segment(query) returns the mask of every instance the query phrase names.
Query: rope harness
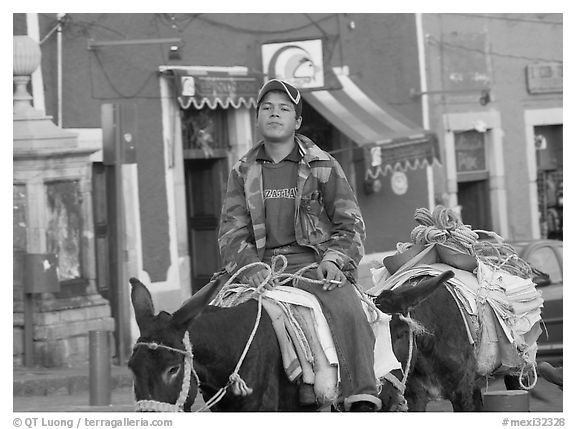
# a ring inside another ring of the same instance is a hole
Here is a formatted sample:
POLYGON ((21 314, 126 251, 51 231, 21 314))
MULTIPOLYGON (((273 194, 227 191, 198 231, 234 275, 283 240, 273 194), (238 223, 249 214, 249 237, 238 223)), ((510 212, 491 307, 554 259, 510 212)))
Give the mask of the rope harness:
MULTIPOLYGON (((392 372, 388 372, 383 378, 389 382, 403 395, 404 395, 409 374, 412 364, 412 360, 414 356, 414 336, 426 331, 418 322, 411 318, 409 314, 406 316, 399 314, 399 318, 408 325, 409 329, 408 357, 404 368, 403 369, 403 376, 402 380, 398 379, 392 372)), ((403 399, 403 403, 397 404, 398 411, 408 411, 408 407, 406 399, 403 399)))
POLYGON ((151 400, 141 400, 136 402, 136 407, 135 411, 141 412, 145 411, 168 412, 183 412, 183 406, 188 396, 191 385, 191 374, 193 374, 198 387, 199 385, 199 378, 193 366, 193 356, 192 345, 189 338, 189 332, 186 331, 183 338, 184 350, 179 349, 154 342, 137 342, 132 349, 135 349, 139 346, 145 346, 151 350, 164 349, 170 351, 179 353, 184 355, 184 372, 180 394, 175 404, 151 400))
MULTIPOLYGON (((262 309, 262 297, 268 284, 275 286, 282 285, 299 280, 321 285, 325 281, 312 279, 302 276, 305 271, 318 267, 317 262, 304 267, 293 274, 283 273, 288 264, 287 259, 284 255, 275 255, 271 261, 271 265, 261 262, 254 262, 241 268, 227 281, 213 301, 213 305, 224 307, 232 307, 253 298, 258 300, 258 310, 254 326, 239 360, 226 385, 221 388, 200 408, 195 412, 200 412, 212 407, 222 399, 230 387, 235 395, 246 396, 252 393, 253 389, 248 386, 239 374, 240 368, 252 343, 261 319, 262 309), (244 283, 232 283, 243 272, 259 265, 268 271, 265 280, 256 288, 251 287, 244 283), (281 265, 277 266, 280 260, 281 265)), ((178 349, 154 342, 139 342, 134 345, 134 349, 139 346, 145 346, 152 350, 160 348, 185 355, 184 376, 180 394, 176 403, 172 404, 153 400, 141 400, 136 402, 136 411, 182 412, 185 401, 188 396, 191 385, 190 380, 192 373, 199 389, 200 381, 193 365, 193 354, 188 331, 186 331, 183 340, 185 350, 178 349)), ((411 359, 413 346, 411 329, 409 352, 409 358, 402 383, 402 394, 404 391, 411 359)), ((359 296, 371 309, 376 310, 375 304, 361 291, 356 283, 350 281, 359 292, 359 296)), ((396 382, 390 381, 396 386, 399 381, 393 376, 396 382)), ((377 317, 373 323, 379 320, 379 316, 376 311, 377 317)))
MULTIPOLYGON (((182 354, 185 356, 184 361, 184 375, 179 396, 175 404, 168 403, 154 400, 140 400, 136 402, 136 411, 179 412, 183 412, 183 407, 191 387, 190 379, 193 374, 198 387, 200 389, 200 381, 193 365, 193 353, 188 331, 186 331, 183 340, 185 350, 175 348, 154 342, 139 342, 134 345, 134 350, 139 346, 145 346, 152 350, 163 349, 182 354)), ((247 265, 239 270, 226 282, 221 291, 226 291, 232 287, 238 285, 231 282, 244 271, 257 265, 261 265, 268 268, 269 273, 265 282, 256 289, 251 288, 258 296, 258 311, 254 327, 241 356, 233 372, 229 377, 227 384, 221 388, 199 409, 195 412, 200 412, 210 408, 220 401, 225 395, 227 390, 231 387, 234 393, 242 396, 246 396, 252 393, 253 389, 249 388, 239 374, 239 370, 253 340, 255 336, 261 318, 262 304, 262 294, 264 287, 272 278, 274 264, 274 260, 272 268, 266 264, 260 262, 247 265)), ((284 265, 280 271, 281 273, 287 264, 287 260, 284 256, 280 255, 283 259, 284 265)), ((215 300, 218 300, 219 294, 215 300)))

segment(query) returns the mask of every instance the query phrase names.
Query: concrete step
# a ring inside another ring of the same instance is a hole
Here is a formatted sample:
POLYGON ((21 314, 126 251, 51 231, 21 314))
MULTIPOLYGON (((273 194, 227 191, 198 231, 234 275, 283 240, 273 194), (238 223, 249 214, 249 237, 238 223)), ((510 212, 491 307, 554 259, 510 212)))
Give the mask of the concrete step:
MULTIPOLYGON (((89 392, 90 388, 90 380, 89 365, 71 368, 14 368, 13 373, 13 396, 38 396, 61 395, 73 395, 84 392, 89 392)), ((111 372, 110 387, 111 391, 118 389, 131 388, 133 383, 132 374, 126 366, 111 366, 111 372)))

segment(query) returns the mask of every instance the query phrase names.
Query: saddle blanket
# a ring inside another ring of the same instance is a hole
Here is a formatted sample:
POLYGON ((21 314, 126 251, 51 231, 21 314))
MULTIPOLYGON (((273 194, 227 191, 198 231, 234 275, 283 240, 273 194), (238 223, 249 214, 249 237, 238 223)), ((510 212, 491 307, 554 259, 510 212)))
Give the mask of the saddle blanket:
MULTIPOLYGON (((304 381, 310 383, 310 376, 306 376, 307 362, 312 362, 316 365, 326 361, 330 366, 338 368, 338 358, 328 323, 315 296, 303 290, 287 286, 278 286, 271 290, 267 290, 263 295, 263 304, 273 320, 277 320, 280 313, 271 308, 275 305, 281 307, 284 318, 285 330, 276 328, 283 325, 274 324, 283 352, 284 366, 289 377, 292 381, 301 374, 305 374, 304 381), (316 356, 320 349, 324 356, 316 356), (314 344, 316 337, 320 347, 314 344), (303 310, 308 313, 311 317, 306 316, 303 310)), ((402 368, 393 352, 389 324, 391 317, 362 301, 363 309, 375 335, 374 364, 375 379, 380 379, 394 369, 402 368)), ((318 367, 311 370, 317 372, 318 367)), ((340 377, 338 372, 338 382, 340 377)))

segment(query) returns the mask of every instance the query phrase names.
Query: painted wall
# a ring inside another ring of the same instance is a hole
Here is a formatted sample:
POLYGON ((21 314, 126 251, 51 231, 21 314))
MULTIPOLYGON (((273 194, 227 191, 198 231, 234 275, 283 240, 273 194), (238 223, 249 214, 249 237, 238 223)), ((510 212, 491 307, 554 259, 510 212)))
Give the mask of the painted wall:
MULTIPOLYGON (((169 243, 162 133, 159 81, 157 72, 160 65, 247 66, 253 73, 261 73, 260 45, 265 42, 324 37, 325 41, 325 62, 332 66, 348 65, 352 76, 360 80, 364 91, 376 94, 415 122, 421 123, 420 103, 409 96, 410 90, 418 85, 417 47, 414 14, 118 14, 68 14, 62 32, 63 128, 100 128, 100 106, 104 103, 130 103, 136 105, 138 129, 137 151, 143 263, 153 282, 166 280, 166 271, 173 261, 167 260, 169 243), (102 47, 89 49, 89 42, 153 39, 182 38, 182 60, 169 60, 167 44, 144 44, 102 47)), ((56 34, 42 44, 47 114, 57 116, 56 34)), ((55 14, 39 14, 40 34, 45 35, 55 26, 55 14)), ((370 247, 376 250, 387 250, 392 242, 377 239, 370 247)), ((369 216, 379 211, 370 205, 367 209, 369 216)))
POLYGON ((387 176, 378 176, 382 187, 378 193, 366 194, 361 187, 358 191, 358 199, 366 225, 367 237, 365 246, 366 254, 385 251, 395 250, 398 242, 410 242, 410 233, 416 224, 413 218, 415 210, 421 207, 427 207, 428 190, 426 173, 426 169, 406 170, 407 188, 404 194, 399 195, 392 188, 391 182, 392 174, 388 172, 387 176))
MULTIPOLYGON (((490 77, 491 102, 483 107, 478 101, 480 93, 430 95, 431 117, 431 127, 436 130, 441 140, 446 129, 442 119, 443 114, 454 112, 499 112, 502 122, 505 181, 507 204, 508 221, 509 239, 518 240, 533 238, 531 225, 533 221, 534 211, 529 196, 530 190, 528 173, 530 169, 525 129, 524 111, 528 109, 545 109, 562 107, 563 98, 562 93, 546 94, 529 94, 526 83, 526 66, 532 62, 563 61, 563 20, 560 14, 423 14, 423 21, 426 46, 429 91, 442 91, 457 88, 447 80, 457 59, 472 65, 467 71, 485 73, 490 77), (478 39, 485 41, 482 46, 478 39)), ((435 183, 438 194, 442 194, 444 185, 440 177, 435 183)), ((469 81, 467 87, 474 86, 469 81)))
MULTIPOLYGON (((409 90, 418 83, 418 72, 416 34, 413 14, 84 14, 69 14, 63 30, 64 62, 64 93, 66 100, 63 114, 65 127, 68 121, 78 127, 98 126, 98 104, 110 100, 153 99, 159 97, 155 74, 160 64, 227 66, 241 65, 248 66, 254 73, 261 73, 260 44, 275 41, 325 37, 326 62, 334 66, 348 65, 353 76, 359 78, 368 89, 374 91, 401 112, 415 121, 420 123, 420 105, 409 97, 409 90), (104 47, 88 50, 88 40, 101 41, 161 38, 181 38, 183 42, 181 61, 168 60, 168 44, 159 44, 104 47)), ((52 35, 44 44, 47 80, 54 83, 56 36, 52 35)), ((46 34, 55 24, 55 15, 40 14, 40 34, 46 34)), ((54 85, 46 85, 47 97, 54 101, 54 85)))

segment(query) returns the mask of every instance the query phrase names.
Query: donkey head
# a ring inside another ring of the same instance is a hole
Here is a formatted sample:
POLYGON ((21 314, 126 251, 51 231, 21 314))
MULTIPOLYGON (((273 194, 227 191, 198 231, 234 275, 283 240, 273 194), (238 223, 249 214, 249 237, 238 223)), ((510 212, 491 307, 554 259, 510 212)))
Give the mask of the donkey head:
POLYGON ((390 324, 391 336, 395 354, 401 361, 408 356, 409 350, 409 338, 412 333, 419 334, 425 332, 425 328, 416 321, 405 316, 414 308, 425 300, 441 286, 447 281, 451 279, 455 274, 451 271, 446 271, 437 276, 422 280, 415 285, 411 285, 405 284, 393 290, 385 290, 379 296, 375 298, 375 304, 382 312, 393 315, 390 324))
POLYGON ((406 314, 412 309, 416 307, 438 289, 445 282, 451 279, 455 274, 451 271, 446 271, 435 277, 428 278, 419 282, 415 285, 405 284, 393 290, 384 290, 379 296, 375 298, 375 305, 382 311, 389 314, 406 314))
MULTIPOLYGON (((417 352, 416 344, 425 345, 427 336, 422 334, 426 333, 426 329, 416 321, 406 316, 410 311, 421 303, 439 288, 446 281, 454 276, 453 271, 447 271, 437 276, 423 280, 415 285, 403 285, 393 290, 384 290, 374 301, 376 306, 385 313, 393 315, 390 324, 390 331, 392 344, 395 355, 409 373, 416 362, 415 356, 417 352), (418 336, 418 342, 414 341, 418 336)), ((394 402, 393 398, 397 395, 396 389, 391 389, 389 385, 385 384, 381 395, 384 410, 387 406, 387 402, 394 402)))
POLYGON ((132 355, 129 360, 128 365, 134 376, 134 391, 137 404, 149 404, 139 408, 149 411, 162 411, 170 404, 177 404, 185 410, 189 410, 197 394, 198 388, 197 381, 193 374, 192 359, 192 348, 187 339, 189 325, 201 312, 208 302, 208 297, 200 295, 197 299, 192 298, 172 315, 164 311, 159 312, 156 316, 151 296, 148 290, 139 280, 132 278, 130 282, 132 286, 131 298, 140 335, 134 347, 132 355), (164 406, 148 406, 151 404, 164 404, 164 406))

